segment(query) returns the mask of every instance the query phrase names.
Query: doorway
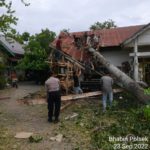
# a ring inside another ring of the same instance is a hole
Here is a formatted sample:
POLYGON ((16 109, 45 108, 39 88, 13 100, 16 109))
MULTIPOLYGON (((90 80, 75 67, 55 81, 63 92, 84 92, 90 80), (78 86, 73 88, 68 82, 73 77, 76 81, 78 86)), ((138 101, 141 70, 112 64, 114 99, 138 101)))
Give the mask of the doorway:
POLYGON ((149 60, 145 59, 140 59, 139 63, 140 61, 139 69, 143 70, 142 71, 142 80, 148 84, 150 85, 150 60, 148 59, 149 60))

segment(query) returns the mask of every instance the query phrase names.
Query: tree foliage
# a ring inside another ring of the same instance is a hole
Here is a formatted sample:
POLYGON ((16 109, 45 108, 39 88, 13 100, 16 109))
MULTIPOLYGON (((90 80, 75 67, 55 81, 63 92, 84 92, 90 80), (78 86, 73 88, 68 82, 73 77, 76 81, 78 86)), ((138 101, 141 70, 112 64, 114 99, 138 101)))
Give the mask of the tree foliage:
POLYGON ((12 27, 11 26, 12 24, 16 25, 17 24, 17 20, 19 20, 14 16, 13 16, 15 12, 11 7, 12 7, 12 3, 11 0, 8 4, 5 0, 1 0, 0 3, 0 7, 2 12, 3 10, 3 13, 4 14, 0 15, 0 32, 5 33, 7 33, 12 31, 12 27))
POLYGON ((30 4, 31 3, 27 3, 25 0, 21 0, 21 1, 25 6, 29 6, 30 4))
MULTIPOLYGON (((13 29, 11 25, 16 25, 18 20, 18 18, 14 16, 15 10, 12 10, 12 0, 8 1, 4 0, 0 0, 0 7, 1 11, 0 20, 0 33, 9 34, 9 35, 15 31, 16 33, 15 29, 13 29)), ((25 0, 21 0, 21 1, 25 6, 29 6, 30 4, 31 3, 27 3, 25 0)))
POLYGON ((101 23, 102 22, 97 22, 92 25, 91 24, 90 30, 94 30, 103 29, 108 29, 117 27, 114 21, 110 19, 107 21, 105 21, 101 23))
POLYGON ((38 70, 42 70, 46 68, 47 67, 47 63, 46 65, 45 61, 47 57, 45 50, 42 48, 39 42, 38 43, 34 37, 29 43, 27 47, 26 46, 27 52, 26 50, 25 55, 23 59, 20 64, 20 65, 23 69, 38 70))
POLYGON ((28 40, 29 42, 30 34, 31 33, 25 32, 21 34, 23 35, 21 36, 22 40, 27 42, 28 40))
POLYGON ((42 30, 41 33, 34 35, 32 35, 29 39, 28 45, 25 48, 25 53, 24 58, 23 58, 18 66, 18 67, 27 70, 25 69, 34 70, 44 70, 48 68, 48 64, 46 62, 47 59, 50 51, 49 47, 49 43, 53 41, 55 37, 55 33, 46 29, 47 30, 42 30))
POLYGON ((69 29, 70 31, 69 27, 68 29, 66 29, 65 28, 60 31, 63 32, 69 33, 69 29))
POLYGON ((3 62, 0 62, 0 89, 3 89, 5 86, 6 82, 4 74, 4 69, 5 71, 6 67, 3 62))
POLYGON ((36 33, 36 38, 39 43, 40 43, 41 47, 45 49, 46 53, 49 54, 50 52, 49 44, 53 41, 56 36, 55 32, 51 31, 48 29, 43 30, 42 28, 41 33, 37 34, 36 33))

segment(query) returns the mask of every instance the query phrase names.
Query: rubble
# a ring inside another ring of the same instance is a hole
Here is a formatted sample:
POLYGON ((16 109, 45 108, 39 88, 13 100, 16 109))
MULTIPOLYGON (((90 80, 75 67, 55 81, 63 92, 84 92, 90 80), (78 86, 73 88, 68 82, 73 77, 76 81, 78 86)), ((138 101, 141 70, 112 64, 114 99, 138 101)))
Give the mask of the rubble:
POLYGON ((51 137, 50 140, 54 141, 61 142, 63 138, 63 135, 61 134, 56 135, 55 137, 51 137))
POLYGON ((16 132, 15 138, 24 139, 28 138, 32 135, 34 134, 31 132, 18 132, 17 134, 16 132))

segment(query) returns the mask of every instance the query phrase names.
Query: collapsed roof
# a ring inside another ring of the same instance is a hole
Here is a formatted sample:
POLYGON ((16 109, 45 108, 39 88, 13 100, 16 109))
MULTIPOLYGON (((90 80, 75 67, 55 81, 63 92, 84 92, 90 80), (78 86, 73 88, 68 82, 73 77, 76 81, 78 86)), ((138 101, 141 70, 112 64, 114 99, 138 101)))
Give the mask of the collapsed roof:
MULTIPOLYGON (((87 35, 89 35, 93 34, 99 36, 100 38, 99 42, 99 46, 103 48, 108 47, 120 46, 122 43, 131 37, 145 27, 145 25, 135 25, 137 26, 120 27, 108 29, 104 29, 91 31, 75 32, 70 33, 62 32, 58 35, 62 37, 62 51, 76 59, 79 60, 80 60, 82 56, 83 58, 86 57, 86 53, 81 50, 80 50, 76 47, 74 43, 74 39, 73 37, 74 35, 79 38, 82 38, 86 32, 87 35)), ((56 40, 51 44, 54 46, 55 46, 56 42, 56 40)))

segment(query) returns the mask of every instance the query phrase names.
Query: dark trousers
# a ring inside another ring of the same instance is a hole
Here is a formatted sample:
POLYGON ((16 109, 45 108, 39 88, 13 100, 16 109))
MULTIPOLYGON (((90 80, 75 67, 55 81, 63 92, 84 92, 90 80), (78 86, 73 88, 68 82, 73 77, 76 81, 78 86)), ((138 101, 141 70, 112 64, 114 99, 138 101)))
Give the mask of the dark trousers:
POLYGON ((17 81, 13 82, 12 83, 12 87, 14 87, 18 88, 18 86, 17 81))
POLYGON ((60 91, 55 91, 53 92, 49 92, 48 95, 48 119, 51 120, 52 120, 53 115, 54 115, 56 120, 59 118, 61 103, 61 98, 60 91))

